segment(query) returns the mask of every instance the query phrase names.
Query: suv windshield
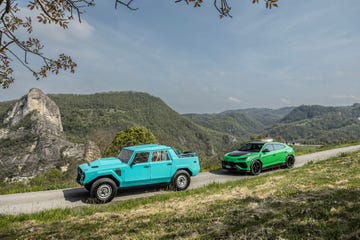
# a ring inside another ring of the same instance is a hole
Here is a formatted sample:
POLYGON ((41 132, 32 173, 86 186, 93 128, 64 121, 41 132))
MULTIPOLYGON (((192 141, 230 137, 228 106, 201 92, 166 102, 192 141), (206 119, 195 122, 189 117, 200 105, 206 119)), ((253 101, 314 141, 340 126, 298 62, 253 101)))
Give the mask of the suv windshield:
POLYGON ((244 145, 243 145, 238 149, 239 151, 254 152, 259 152, 264 144, 265 143, 248 143, 244 145))
POLYGON ((124 163, 128 163, 128 162, 130 159, 133 153, 133 151, 125 149, 123 149, 118 156, 119 159, 124 163))

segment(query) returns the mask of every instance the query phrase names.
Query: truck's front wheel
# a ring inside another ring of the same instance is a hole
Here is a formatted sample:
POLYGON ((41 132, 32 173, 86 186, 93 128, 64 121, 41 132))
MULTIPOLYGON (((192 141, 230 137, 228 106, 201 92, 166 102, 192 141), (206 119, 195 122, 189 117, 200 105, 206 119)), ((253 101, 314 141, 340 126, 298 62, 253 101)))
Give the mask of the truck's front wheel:
POLYGON ((177 189, 178 191, 187 189, 190 184, 190 176, 188 172, 184 170, 181 170, 177 171, 173 178, 172 183, 172 184, 176 191, 177 189))
POLYGON ((112 179, 108 178, 100 178, 93 183, 90 190, 90 195, 93 199, 94 197, 98 203, 106 203, 111 201, 115 196, 117 192, 117 187, 115 183, 112 179))

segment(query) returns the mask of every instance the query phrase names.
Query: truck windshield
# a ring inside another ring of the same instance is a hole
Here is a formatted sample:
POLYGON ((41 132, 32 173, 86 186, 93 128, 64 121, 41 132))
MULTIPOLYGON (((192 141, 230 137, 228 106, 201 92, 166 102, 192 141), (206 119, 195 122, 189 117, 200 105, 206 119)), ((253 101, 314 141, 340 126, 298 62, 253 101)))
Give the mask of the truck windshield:
POLYGON ((133 153, 133 151, 125 149, 123 149, 118 156, 119 159, 124 163, 128 163, 128 162, 130 159, 133 153))

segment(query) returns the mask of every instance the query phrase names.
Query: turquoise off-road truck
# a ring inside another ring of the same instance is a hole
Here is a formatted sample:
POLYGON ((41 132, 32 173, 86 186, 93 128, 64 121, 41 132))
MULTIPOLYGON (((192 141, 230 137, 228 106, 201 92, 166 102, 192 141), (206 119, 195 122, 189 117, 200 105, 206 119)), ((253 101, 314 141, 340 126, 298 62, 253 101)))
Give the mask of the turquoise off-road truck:
POLYGON ((146 144, 127 147, 123 148, 117 157, 102 158, 89 163, 80 164, 78 168, 77 182, 82 185, 90 192, 90 196, 100 203, 105 203, 110 201, 115 197, 118 188, 123 188, 144 185, 166 183, 170 183, 177 190, 183 190, 187 189, 191 181, 190 177, 198 174, 200 170, 200 166, 199 159, 194 152, 187 152, 181 153, 168 146, 153 144, 146 144))

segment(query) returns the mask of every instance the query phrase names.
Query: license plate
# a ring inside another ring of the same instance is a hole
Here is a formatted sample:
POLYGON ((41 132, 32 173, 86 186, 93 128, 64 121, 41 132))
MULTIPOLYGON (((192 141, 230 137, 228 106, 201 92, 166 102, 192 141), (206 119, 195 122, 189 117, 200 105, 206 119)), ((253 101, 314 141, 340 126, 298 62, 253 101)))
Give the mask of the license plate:
POLYGON ((229 165, 225 165, 225 168, 231 169, 232 167, 229 165))

